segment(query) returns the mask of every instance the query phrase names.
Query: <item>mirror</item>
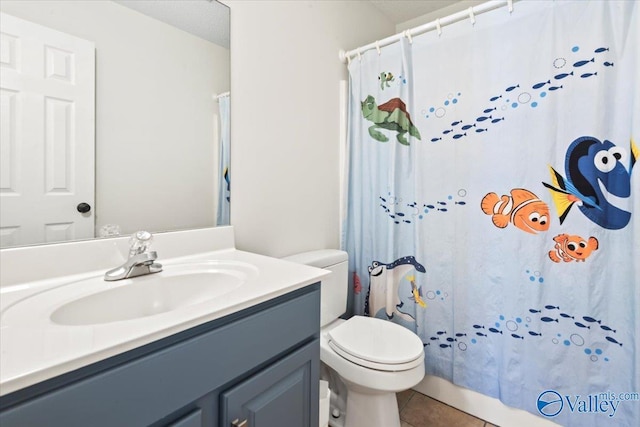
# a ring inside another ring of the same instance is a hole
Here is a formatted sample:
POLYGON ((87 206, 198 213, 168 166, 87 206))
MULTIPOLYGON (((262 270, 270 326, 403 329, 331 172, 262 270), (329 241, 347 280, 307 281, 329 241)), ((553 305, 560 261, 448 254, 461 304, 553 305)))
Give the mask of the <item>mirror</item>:
POLYGON ((2 78, 0 182, 0 247, 57 242, 132 233, 142 229, 155 232, 228 225, 229 193, 228 149, 229 129, 229 7, 212 0, 2 0, 2 49, 0 74, 2 78))

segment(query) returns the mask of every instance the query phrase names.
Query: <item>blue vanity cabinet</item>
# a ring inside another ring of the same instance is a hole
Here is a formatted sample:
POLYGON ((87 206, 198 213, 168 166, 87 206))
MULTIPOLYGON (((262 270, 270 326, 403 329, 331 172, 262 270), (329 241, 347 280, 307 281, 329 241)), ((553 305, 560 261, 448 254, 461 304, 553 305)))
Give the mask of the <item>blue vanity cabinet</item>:
POLYGON ((209 322, 141 347, 0 397, 0 427, 136 427, 231 427, 235 425, 243 427, 316 427, 318 422, 320 284, 314 284, 237 313, 209 322))
POLYGON ((222 393, 221 405, 222 417, 221 426, 248 427, 287 426, 317 426, 317 420, 313 425, 310 402, 304 397, 310 394, 311 388, 318 389, 318 381, 313 378, 314 367, 312 362, 313 356, 319 349, 314 345, 307 345, 289 356, 234 387, 222 393))

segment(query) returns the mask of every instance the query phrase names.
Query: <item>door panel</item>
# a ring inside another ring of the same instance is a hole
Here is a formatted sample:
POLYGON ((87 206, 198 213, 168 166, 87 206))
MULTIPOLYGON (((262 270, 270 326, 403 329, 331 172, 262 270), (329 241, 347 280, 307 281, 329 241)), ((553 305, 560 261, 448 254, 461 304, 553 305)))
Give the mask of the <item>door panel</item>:
POLYGON ((0 202, 2 206, 0 218, 0 247, 94 237, 94 209, 86 213, 78 212, 77 205, 84 202, 94 207, 95 167, 95 48, 94 43, 1 13, 1 44, 0 65, 2 69, 0 87, 0 120, 2 127, 0 143, 1 164, 0 181, 0 202))

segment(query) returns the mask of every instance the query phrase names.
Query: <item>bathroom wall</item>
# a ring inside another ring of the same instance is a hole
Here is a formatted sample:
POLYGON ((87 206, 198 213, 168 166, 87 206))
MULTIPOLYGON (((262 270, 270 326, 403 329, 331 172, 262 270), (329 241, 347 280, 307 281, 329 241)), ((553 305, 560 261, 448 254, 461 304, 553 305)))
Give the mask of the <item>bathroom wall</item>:
POLYGON ((120 224, 124 234, 138 229, 167 230, 212 226, 215 221, 217 197, 217 156, 215 118, 218 106, 211 95, 229 90, 229 50, 115 3, 104 1, 17 1, 1 0, 0 11, 94 42, 96 51, 96 228, 106 223, 120 224), (189 79, 184 79, 185 67, 189 69, 189 79))
POLYGON ((277 257, 314 249, 339 247, 339 197, 340 81, 347 79, 346 65, 338 60, 339 49, 348 50, 393 34, 396 27, 368 2, 354 1, 250 1, 226 0, 225 4, 231 7, 231 56, 232 186, 231 224, 235 226, 237 248, 277 257))

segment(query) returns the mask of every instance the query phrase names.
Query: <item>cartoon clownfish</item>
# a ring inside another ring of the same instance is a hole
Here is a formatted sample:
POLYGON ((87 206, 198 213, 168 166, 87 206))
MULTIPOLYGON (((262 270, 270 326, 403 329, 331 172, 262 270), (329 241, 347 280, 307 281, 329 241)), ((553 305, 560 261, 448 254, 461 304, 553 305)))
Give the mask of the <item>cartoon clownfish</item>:
POLYGON ((503 195, 500 197, 495 193, 489 193, 482 198, 481 207, 484 213, 488 215, 492 215, 492 220, 495 226, 499 228, 505 228, 510 222, 516 227, 526 232, 533 234, 548 230, 550 225, 549 220, 549 208, 547 204, 541 200, 533 193, 524 189, 517 188, 510 191, 511 196, 503 195))
POLYGON ((561 261, 568 262, 574 261, 583 262, 590 256, 592 252, 598 249, 598 240, 592 236, 587 240, 577 235, 560 234, 552 239, 556 242, 553 250, 548 253, 551 260, 557 263, 561 261))

